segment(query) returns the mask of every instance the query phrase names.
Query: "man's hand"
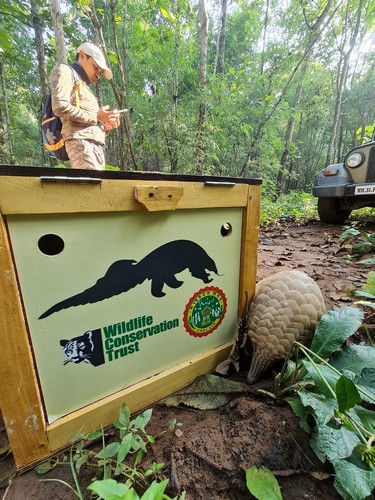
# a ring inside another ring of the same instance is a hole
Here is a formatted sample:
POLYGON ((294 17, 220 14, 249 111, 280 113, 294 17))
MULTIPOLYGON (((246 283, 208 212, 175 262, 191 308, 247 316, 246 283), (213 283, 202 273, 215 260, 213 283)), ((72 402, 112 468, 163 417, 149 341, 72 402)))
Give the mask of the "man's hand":
POLYGON ((97 114, 97 118, 98 122, 100 122, 104 123, 104 130, 107 132, 112 129, 114 129, 118 127, 120 123, 119 115, 115 111, 109 110, 109 106, 102 106, 99 110, 97 114))
POLYGON ((120 120, 119 115, 113 115, 113 117, 110 117, 109 120, 104 123, 104 131, 107 132, 118 127, 120 123, 120 120))

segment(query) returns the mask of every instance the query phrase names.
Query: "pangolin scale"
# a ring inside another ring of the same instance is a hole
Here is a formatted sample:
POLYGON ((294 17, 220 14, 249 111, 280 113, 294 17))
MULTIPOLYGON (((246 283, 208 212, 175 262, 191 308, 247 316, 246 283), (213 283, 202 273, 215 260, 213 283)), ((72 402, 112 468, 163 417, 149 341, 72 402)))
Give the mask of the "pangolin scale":
POLYGON ((295 270, 289 270, 276 273, 258 282, 253 300, 250 305, 248 315, 249 323, 247 334, 251 340, 253 348, 251 363, 247 378, 247 383, 251 384, 255 382, 263 372, 277 360, 285 358, 295 340, 309 346, 317 324, 326 310, 324 300, 320 288, 313 279, 303 272, 295 270))

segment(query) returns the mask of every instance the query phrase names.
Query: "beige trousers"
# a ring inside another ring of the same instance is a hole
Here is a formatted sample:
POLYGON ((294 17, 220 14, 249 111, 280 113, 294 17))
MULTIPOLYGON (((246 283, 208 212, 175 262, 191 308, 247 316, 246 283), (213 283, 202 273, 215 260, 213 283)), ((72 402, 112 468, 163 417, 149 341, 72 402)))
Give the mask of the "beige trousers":
POLYGON ((104 146, 92 140, 80 139, 70 139, 65 142, 65 146, 72 168, 81 169, 106 170, 105 169, 104 146))

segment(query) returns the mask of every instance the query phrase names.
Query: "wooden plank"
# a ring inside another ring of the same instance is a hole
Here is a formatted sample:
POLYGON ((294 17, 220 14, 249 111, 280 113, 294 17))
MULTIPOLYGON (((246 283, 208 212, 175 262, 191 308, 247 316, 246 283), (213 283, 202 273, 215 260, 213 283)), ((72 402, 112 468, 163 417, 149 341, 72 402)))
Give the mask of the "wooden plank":
MULTIPOLYGON (((0 177, 0 208, 3 214, 43 214, 66 213, 105 212, 144 210, 146 209, 136 200, 135 193, 137 182, 133 180, 111 179, 102 179, 101 183, 75 183, 43 182, 37 177, 0 177)), ((185 183, 169 181, 147 181, 143 180, 139 182, 139 186, 155 186, 160 187, 183 188, 183 195, 177 204, 178 209, 241 207, 247 206, 248 184, 224 185, 206 185, 202 182, 185 183)), ((260 189, 258 185, 255 189, 260 189)))
POLYGON ((78 433, 88 433, 113 422, 117 417, 121 404, 126 403, 132 413, 145 408, 187 385, 199 376, 214 370, 218 363, 227 358, 233 343, 227 343, 208 352, 195 357, 191 360, 180 364, 159 374, 103 399, 60 419, 48 426, 47 433, 51 451, 55 451, 65 446, 78 433))
POLYGON ((243 215, 242 242, 242 248, 240 270, 239 305, 239 317, 244 317, 246 310, 246 306, 252 299, 255 291, 257 268, 257 257, 259 234, 260 212, 260 201, 261 191, 259 187, 252 186, 248 186, 248 202, 243 215))
POLYGON ((39 460, 49 454, 49 447, 46 435, 45 420, 42 411, 42 403, 39 396, 38 385, 34 370, 32 357, 30 352, 25 320, 23 315, 11 254, 4 218, 0 216, 0 295, 1 301, 0 328, 1 361, 0 366, 0 405, 12 450, 17 467, 21 467, 25 464, 39 460))

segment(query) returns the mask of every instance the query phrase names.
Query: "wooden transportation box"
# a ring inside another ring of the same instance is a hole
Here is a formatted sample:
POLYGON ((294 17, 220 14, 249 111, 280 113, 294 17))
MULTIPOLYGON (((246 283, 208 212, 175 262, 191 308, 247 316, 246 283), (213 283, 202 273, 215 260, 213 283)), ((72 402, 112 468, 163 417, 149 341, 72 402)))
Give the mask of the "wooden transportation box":
POLYGON ((124 401, 132 412, 143 409, 210 371, 229 354, 238 317, 243 315, 247 298, 251 299, 255 289, 261 184, 260 180, 196 176, 180 176, 149 173, 110 172, 2 166, 0 170, 0 198, 1 220, 0 243, 0 293, 1 301, 0 332, 2 361, 0 365, 0 405, 16 464, 19 469, 31 466, 66 446, 76 434, 89 432, 112 423, 124 401))

